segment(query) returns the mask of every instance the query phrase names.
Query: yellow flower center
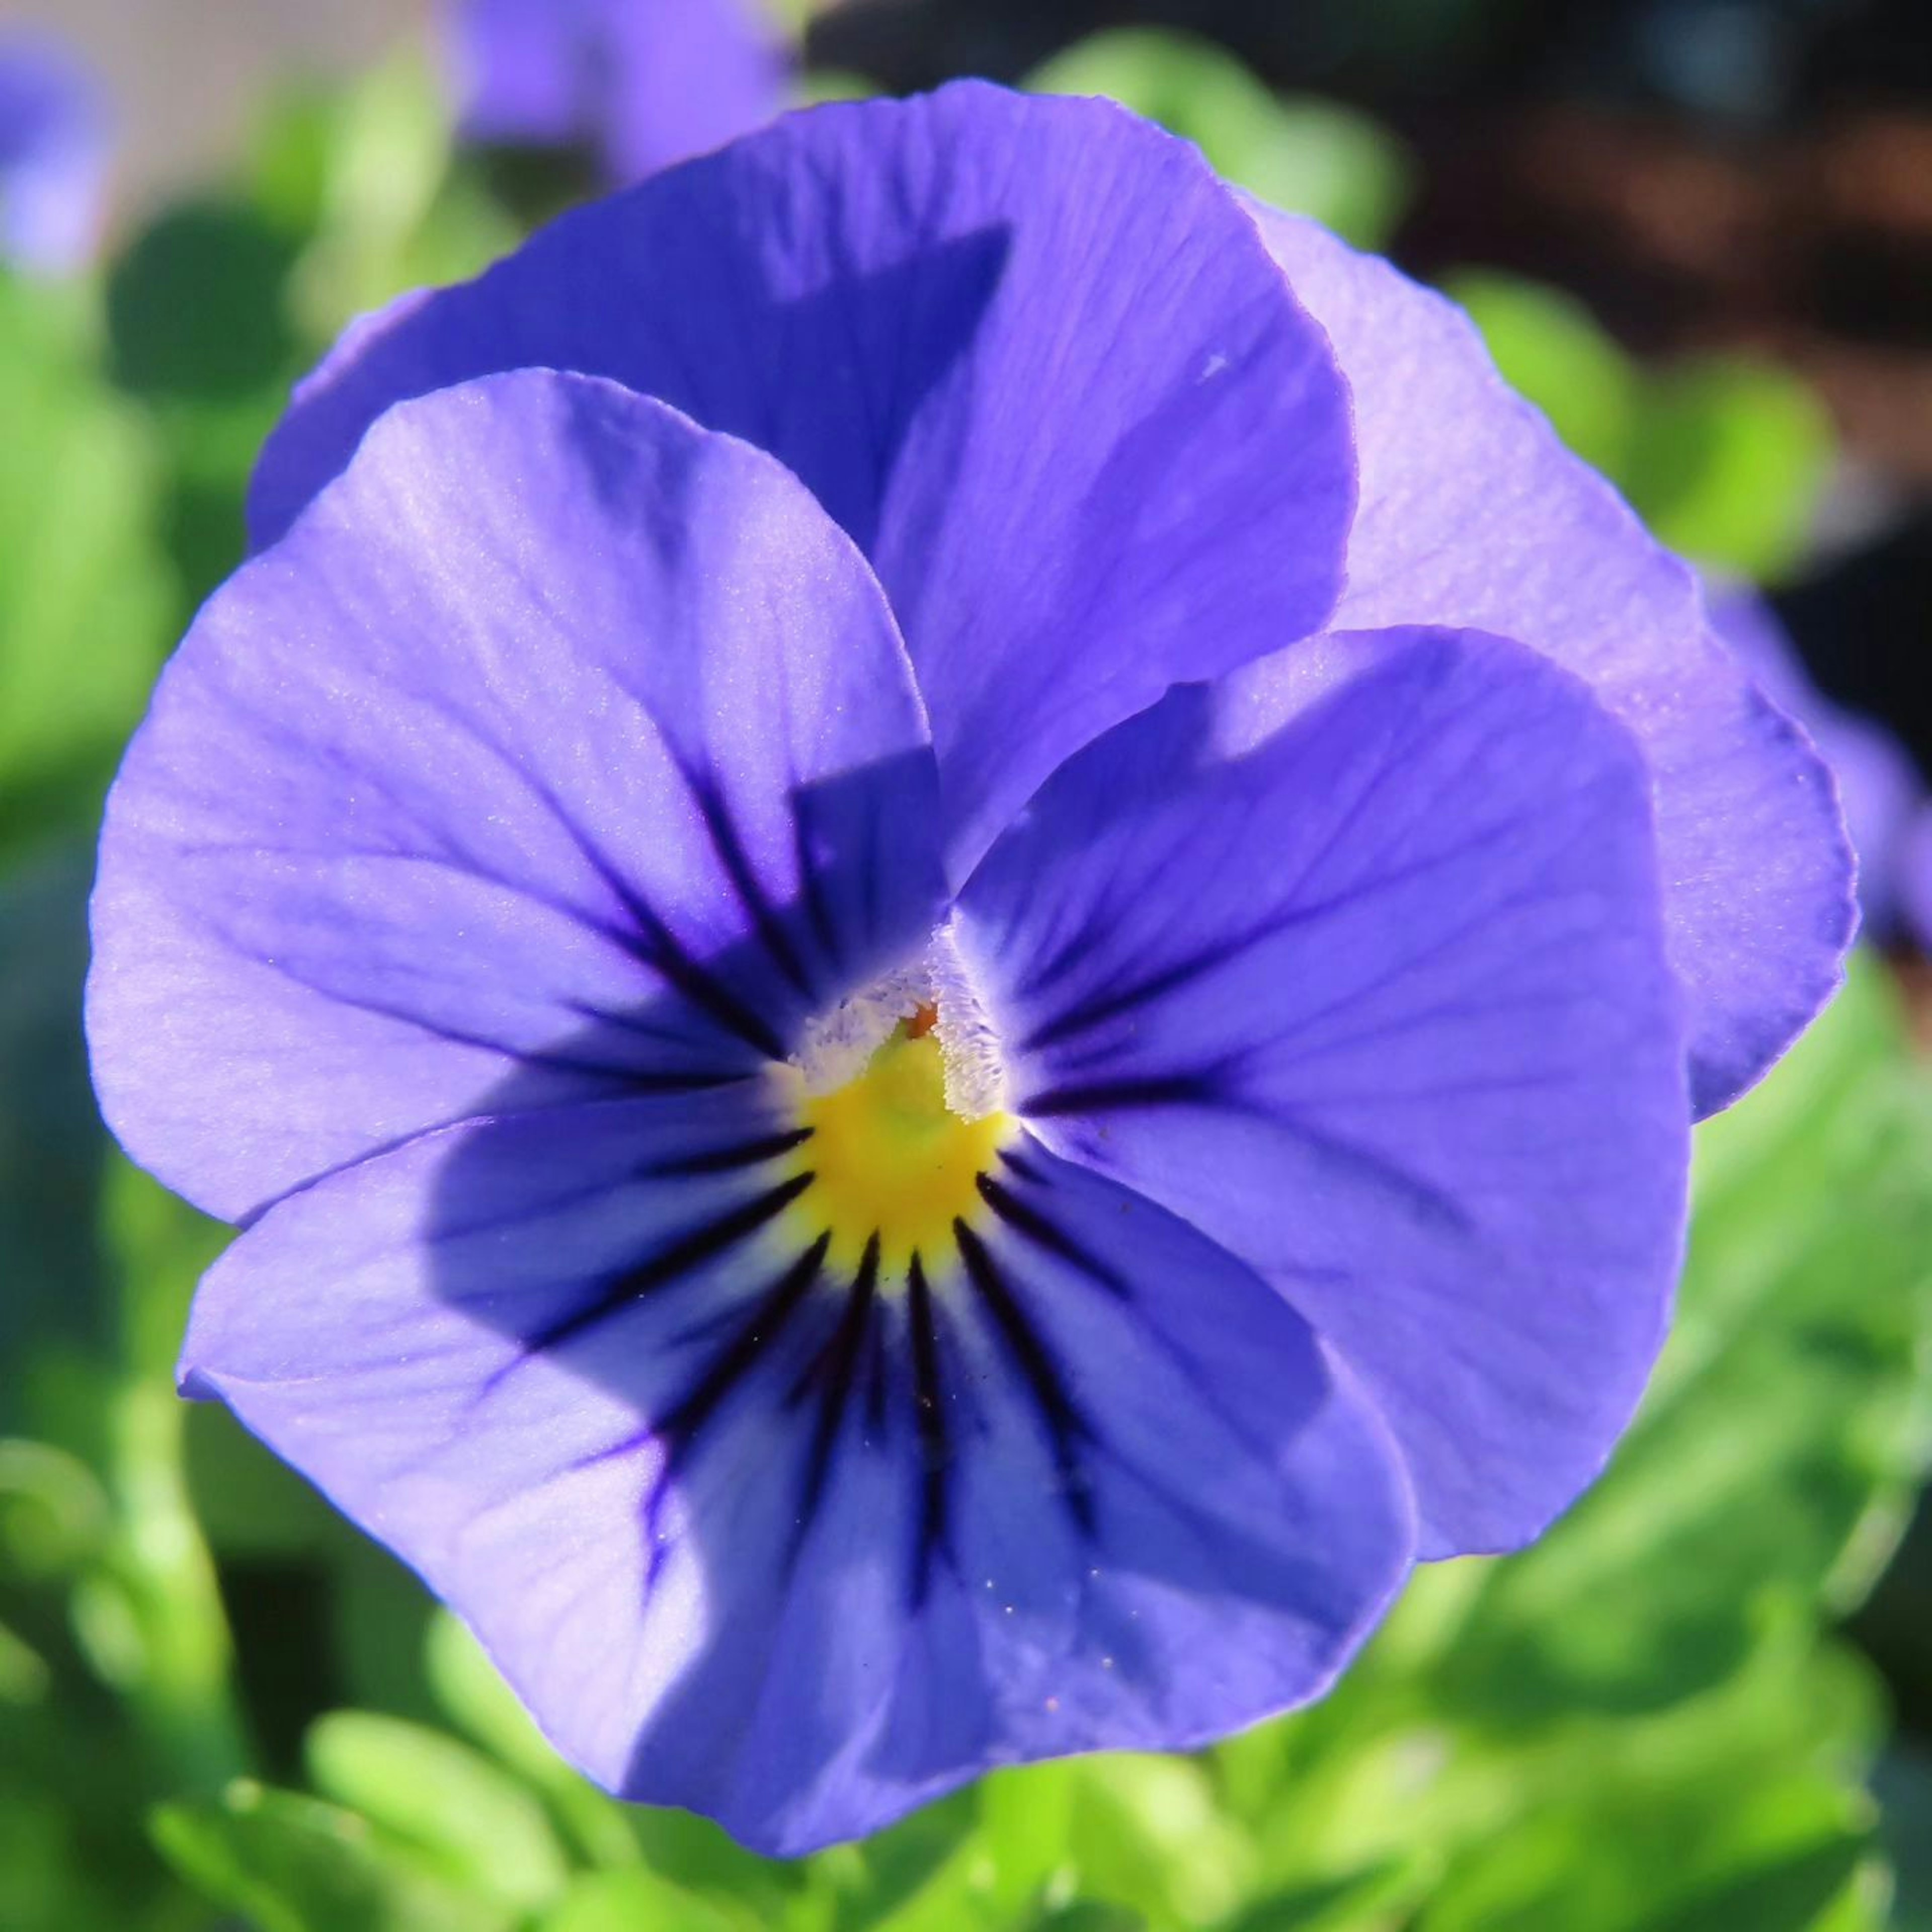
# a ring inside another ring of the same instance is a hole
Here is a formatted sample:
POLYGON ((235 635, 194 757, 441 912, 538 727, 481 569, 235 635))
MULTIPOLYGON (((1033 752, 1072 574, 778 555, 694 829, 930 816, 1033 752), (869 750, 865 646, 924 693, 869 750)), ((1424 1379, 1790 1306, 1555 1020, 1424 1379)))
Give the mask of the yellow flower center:
POLYGON ((897 1029, 875 1052, 862 1072, 840 1088, 798 1102, 800 1124, 812 1130, 796 1158, 814 1178, 790 1211, 832 1238, 827 1257, 835 1266, 854 1268, 876 1235, 882 1277, 902 1276, 915 1252, 928 1265, 952 1249, 954 1221, 972 1219, 982 1204, 976 1183, 1016 1130, 1011 1116, 998 1112, 969 1122, 946 1105, 941 1049, 928 1010, 897 1029))

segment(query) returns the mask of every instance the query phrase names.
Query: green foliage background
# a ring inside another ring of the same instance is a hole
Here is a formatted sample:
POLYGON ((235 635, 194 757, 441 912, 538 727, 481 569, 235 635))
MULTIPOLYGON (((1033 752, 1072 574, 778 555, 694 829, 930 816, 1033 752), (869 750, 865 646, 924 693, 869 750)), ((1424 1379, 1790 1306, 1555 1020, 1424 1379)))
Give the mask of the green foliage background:
MULTIPOLYGON (((193 1283, 224 1237, 119 1161, 94 1118, 77 1033, 92 835, 100 793, 158 664, 194 604, 238 556, 246 467, 292 380, 350 314, 413 283, 466 273, 512 241, 546 194, 456 150, 427 71, 404 60, 338 93, 294 92, 268 106, 247 168, 153 221, 88 284, 0 287, 0 1932, 575 1932, 1215 1928, 1221 1932, 1804 1932, 1932 1925, 1909 1854, 1932 1832, 1932 1769, 1894 1742, 1880 1683, 1838 1629, 1873 1587, 1898 1540, 1928 1459, 1932 1296, 1932 1092, 1909 1054, 1887 971, 1864 958, 1828 1017, 1756 1094, 1700 1132, 1694 1228, 1677 1328, 1640 1417, 1600 1484, 1534 1550, 1425 1571, 1360 1664, 1325 1703, 1190 1759, 1103 1758, 1000 1773, 871 1841, 785 1867, 750 1857, 700 1820, 614 1804, 556 1760, 458 1624, 218 1412, 178 1403, 170 1369, 193 1283)), ((1528 284, 1472 274, 1456 284, 1508 371, 1672 542, 1707 564, 1763 578, 1790 567, 1830 451, 1816 405, 1777 370, 1736 362, 1640 369, 1565 299, 1528 284)), ((1043 87, 1115 92, 1201 140, 1222 170, 1372 245, 1400 210, 1409 164, 1372 125, 1318 102, 1280 102, 1214 50, 1135 33, 1088 44, 1039 76, 1043 87)))

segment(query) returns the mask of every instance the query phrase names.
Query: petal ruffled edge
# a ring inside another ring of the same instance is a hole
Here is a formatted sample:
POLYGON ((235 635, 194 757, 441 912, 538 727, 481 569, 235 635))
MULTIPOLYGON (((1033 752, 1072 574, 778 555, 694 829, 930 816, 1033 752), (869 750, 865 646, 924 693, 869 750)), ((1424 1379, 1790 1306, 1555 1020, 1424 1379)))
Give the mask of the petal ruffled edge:
POLYGON ((1763 699, 1711 631, 1694 573, 1654 543, 1612 487, 1564 448, 1543 416, 1505 385, 1472 325, 1451 303, 1305 220, 1244 200, 1292 288, 1328 331, 1354 395, 1361 494, 1349 548, 1349 584, 1332 622, 1338 632, 1424 624, 1486 629, 1532 646, 1582 677, 1642 746, 1656 778, 1658 838, 1672 962, 1689 1000, 1691 1104, 1699 1118, 1724 1108, 1760 1078, 1834 994, 1856 923, 1852 861, 1829 772, 1803 734, 1763 699))

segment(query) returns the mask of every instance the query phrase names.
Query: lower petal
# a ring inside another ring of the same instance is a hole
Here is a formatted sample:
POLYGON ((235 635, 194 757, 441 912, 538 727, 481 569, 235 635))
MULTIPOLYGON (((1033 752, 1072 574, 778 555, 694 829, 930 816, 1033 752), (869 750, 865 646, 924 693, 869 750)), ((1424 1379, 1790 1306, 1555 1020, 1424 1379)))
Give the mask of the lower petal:
POLYGON ((646 1102, 446 1131, 334 1176, 273 1208, 203 1283, 184 1362, 188 1385, 214 1396, 410 1563, 471 1623, 558 1747, 610 1789, 710 1814, 757 1849, 787 1855, 872 1830, 992 1765, 1093 1748, 1192 1745, 1318 1694, 1348 1657, 1406 1573, 1412 1537, 1407 1495, 1379 1423, 1287 1306, 1257 1278, 1168 1214, 1026 1142, 1010 1143, 948 1247, 886 1274, 876 1252, 837 1268, 791 1186, 807 1154, 774 1147, 783 1118, 744 1093, 676 1107, 646 1102))

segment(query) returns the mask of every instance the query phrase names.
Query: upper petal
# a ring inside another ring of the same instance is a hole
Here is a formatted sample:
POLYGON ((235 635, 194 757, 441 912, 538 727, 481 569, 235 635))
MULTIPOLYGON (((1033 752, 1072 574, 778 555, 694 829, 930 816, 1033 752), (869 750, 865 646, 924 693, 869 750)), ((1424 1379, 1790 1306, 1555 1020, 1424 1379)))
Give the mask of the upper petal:
POLYGON ((1360 506, 1349 539, 1347 590, 1332 620, 1338 632, 1418 623, 1486 628, 1534 646, 1582 677, 1641 743, 1653 770, 1670 958, 1687 994, 1694 1104, 1700 1116, 1729 1104, 1786 1048, 1836 989, 1854 920, 1849 859, 1828 775, 1802 735, 1765 701, 1708 628, 1692 573, 1653 543, 1610 485, 1564 449, 1541 416, 1508 390, 1465 316, 1380 260, 1358 254, 1310 222, 1250 204, 1264 238, 1297 292, 1327 328, 1353 392, 1360 476, 1360 506))
POLYGON ((1419 1501, 1426 1555, 1502 1548, 1532 1536, 1594 1476, 1633 1408, 1661 1337, 1679 1252, 1688 1154, 1678 993, 1664 961, 1646 773, 1635 748, 1576 681, 1522 646, 1472 634, 1418 633, 1306 652, 1295 700, 1258 718, 1224 693, 1180 692, 1064 767, 968 885, 956 925, 962 958, 1008 1051, 1015 1108, 1057 1150, 1162 1202, 1267 1274, 1360 1374, 1402 1445, 1419 1501), (1259 746, 1232 758, 1202 742, 1210 728, 1259 746))
POLYGON ((87 1025, 106 1117, 133 1156, 210 1212, 232 1217, 371 1148, 478 1111, 649 1088, 695 1088, 737 1077, 789 1051, 802 1021, 919 944, 938 904, 935 777, 917 697, 889 613, 862 560, 800 484, 767 457, 604 382, 532 371, 484 380, 394 410, 294 530, 212 598, 166 673, 109 801, 96 893, 87 1025))
POLYGON ((1205 677, 1318 628, 1334 602, 1354 490, 1346 395, 1324 339, 1283 284, 1250 223, 1194 150, 1104 101, 1033 98, 965 82, 925 98, 819 108, 560 221, 476 283, 410 303, 351 337, 302 388, 257 470, 250 510, 257 539, 272 538, 350 455, 368 423, 395 400, 489 370, 536 363, 609 375, 778 454, 866 551, 890 596, 926 695, 943 778, 951 872, 960 877, 1011 812, 1066 754, 1181 679, 1205 677))
POLYGON ((418 1139, 279 1203, 229 1252, 200 1288, 182 1365, 190 1390, 217 1395, 466 1616, 560 1749, 614 1790, 708 1813, 757 1848, 786 1856, 869 1831, 994 1764, 1099 1748, 1190 1746, 1318 1693, 1347 1659, 1407 1569, 1412 1521, 1399 1471, 1372 1411, 1330 1370, 1304 1324, 1255 1276, 1162 1210, 1031 1147, 988 1178, 990 1205, 954 1253, 888 1280, 868 1258, 842 1273, 813 1238, 809 1191, 764 1212, 812 1148, 771 1153, 782 1118, 745 1092, 486 1122, 418 1139))

